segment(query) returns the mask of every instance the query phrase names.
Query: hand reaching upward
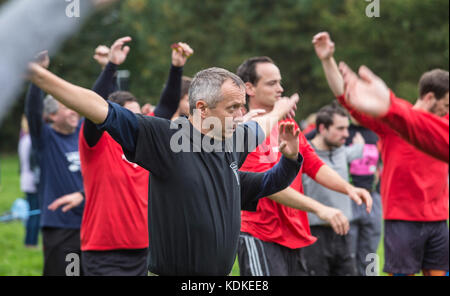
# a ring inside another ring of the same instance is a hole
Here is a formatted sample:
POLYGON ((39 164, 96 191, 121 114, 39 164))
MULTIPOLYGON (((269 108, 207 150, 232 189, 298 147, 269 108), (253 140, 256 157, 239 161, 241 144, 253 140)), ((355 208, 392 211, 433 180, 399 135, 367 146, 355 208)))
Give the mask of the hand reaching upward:
POLYGON ((300 130, 299 128, 295 129, 295 124, 292 122, 284 122, 279 125, 279 135, 278 139, 279 143, 279 151, 287 158, 295 160, 297 159, 299 151, 299 136, 300 130))
POLYGON ((188 44, 181 42, 177 43, 176 43, 171 46, 172 50, 172 62, 173 66, 179 67, 183 67, 185 64, 187 60, 194 52, 194 51, 188 44))
POLYGON ((95 53, 93 57, 101 66, 103 68, 106 66, 109 61, 110 48, 104 45, 100 45, 95 49, 95 53))
POLYGON ((109 55, 109 61, 117 65, 120 65, 125 62, 125 61, 130 50, 130 46, 123 46, 127 43, 132 41, 132 38, 127 36, 119 39, 115 41, 113 45, 111 47, 109 55))
POLYGON ((359 78, 345 63, 341 62, 339 68, 344 79, 345 87, 346 100, 352 107, 361 112, 376 117, 381 117, 388 113, 390 106, 390 93, 388 88, 384 82, 369 69, 365 66, 361 66, 359 70, 359 78))
POLYGON ((316 53, 320 60, 324 60, 333 57, 335 49, 335 45, 333 41, 332 41, 328 32, 323 32, 316 34, 313 38, 313 42, 316 53))

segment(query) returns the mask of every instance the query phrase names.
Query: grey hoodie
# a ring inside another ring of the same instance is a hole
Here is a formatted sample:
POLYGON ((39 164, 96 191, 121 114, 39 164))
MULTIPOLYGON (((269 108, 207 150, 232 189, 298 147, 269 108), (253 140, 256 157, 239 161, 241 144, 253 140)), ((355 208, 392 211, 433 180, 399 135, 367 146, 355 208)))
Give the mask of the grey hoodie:
MULTIPOLYGON (((341 210, 350 222, 353 219, 351 201, 347 195, 336 192, 326 188, 316 182, 304 173, 302 177, 304 189, 304 194, 325 205, 341 210)), ((334 150, 328 151, 319 150, 309 142, 317 154, 325 163, 339 174, 343 178, 347 181, 349 180, 348 166, 350 162, 363 156, 364 144, 356 144, 349 146, 342 146, 334 150)), ((308 213, 309 222, 311 226, 327 225, 327 223, 314 214, 308 213)))

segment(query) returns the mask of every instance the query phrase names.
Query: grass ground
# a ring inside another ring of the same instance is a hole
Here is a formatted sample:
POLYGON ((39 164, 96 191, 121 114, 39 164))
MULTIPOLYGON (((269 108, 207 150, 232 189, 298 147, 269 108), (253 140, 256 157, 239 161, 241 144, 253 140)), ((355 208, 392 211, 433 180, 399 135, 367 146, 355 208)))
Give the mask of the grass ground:
MULTIPOLYGON (((42 274, 42 245, 40 240, 38 249, 27 249, 24 245, 24 226, 21 221, 6 223, 0 223, 0 276, 34 276, 42 274)), ((9 211, 14 200, 23 196, 20 190, 19 167, 17 155, 0 155, 0 215, 5 212, 9 211)), ((384 254, 383 246, 381 242, 377 252, 380 258, 380 270, 382 270, 384 254)), ((236 260, 232 271, 232 275, 239 276, 239 268, 236 260)))
MULTIPOLYGON (((18 221, 7 223, 0 223, 0 276, 10 275, 11 276, 33 276, 42 274, 42 246, 40 242, 38 249, 29 249, 25 248, 24 243, 25 228, 23 223, 18 221)), ((18 172, 19 166, 17 156, 12 156, 0 155, 0 214, 9 211, 14 200, 24 196, 20 190, 20 181, 18 172)))

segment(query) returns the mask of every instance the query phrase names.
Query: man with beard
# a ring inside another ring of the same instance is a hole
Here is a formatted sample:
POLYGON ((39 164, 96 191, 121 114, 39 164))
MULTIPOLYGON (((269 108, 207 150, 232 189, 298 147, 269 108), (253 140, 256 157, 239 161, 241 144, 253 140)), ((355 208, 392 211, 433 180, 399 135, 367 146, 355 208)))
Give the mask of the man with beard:
MULTIPOLYGON (((348 182, 348 164, 354 160, 362 157, 364 145, 364 141, 361 135, 357 135, 353 141, 353 145, 349 146, 344 145, 349 135, 348 129, 349 125, 349 119, 344 109, 334 103, 321 108, 317 115, 316 123, 317 129, 317 135, 309 142, 323 162, 335 171, 344 179, 348 182)), ((314 214, 309 213, 308 217, 310 224, 311 233, 320 239, 313 245, 305 248, 305 256, 307 268, 310 275, 328 276, 331 275, 336 276, 355 275, 355 263, 351 253, 351 241, 349 235, 341 236, 337 235, 330 226, 314 214)), ((341 210, 348 219, 352 222, 352 206, 350 201, 344 194, 333 191, 326 188, 315 181, 307 175, 303 175, 303 182, 305 194, 312 197, 322 204, 341 210)))

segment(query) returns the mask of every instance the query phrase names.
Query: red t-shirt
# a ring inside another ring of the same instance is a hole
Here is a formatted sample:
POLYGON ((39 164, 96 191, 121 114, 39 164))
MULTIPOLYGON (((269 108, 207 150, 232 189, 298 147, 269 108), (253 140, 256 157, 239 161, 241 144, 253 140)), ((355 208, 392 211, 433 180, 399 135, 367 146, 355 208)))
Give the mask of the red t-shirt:
POLYGON ((84 138, 82 129, 80 135, 79 148, 86 199, 81 228, 81 247, 82 251, 94 250, 101 251, 119 249, 140 249, 147 248, 149 243, 148 234, 147 210, 148 202, 148 188, 149 172, 135 164, 128 161, 125 157, 121 146, 105 131, 97 144, 91 149, 84 138))
MULTIPOLYGON (((290 208, 275 202, 268 198, 264 198, 259 200, 256 212, 242 211, 242 218, 241 231, 248 233, 255 237, 264 241, 276 243, 289 248, 294 249, 305 247, 314 243, 317 239, 311 235, 309 224, 306 212, 290 208)), ((257 172, 264 172, 272 168, 281 159, 281 154, 278 150, 278 125, 271 132, 270 136, 253 152, 248 155, 245 162, 241 168, 242 171, 257 172)), ((297 177, 291 185, 291 187, 301 193, 303 193, 302 178, 302 173, 306 173, 313 179, 320 168, 324 164, 311 147, 302 133, 299 134, 299 151, 302 155, 304 159, 303 165, 297 177)))
POLYGON ((404 139, 419 149, 420 149, 428 154, 448 163, 449 161, 449 118, 448 114, 444 117, 439 117, 433 114, 419 110, 413 110, 400 99, 396 98, 395 94, 391 91, 391 105, 388 113, 381 120, 388 124, 392 128, 404 139))
MULTIPOLYGON (((353 117, 362 125, 374 131, 380 138, 381 155, 383 162, 383 168, 381 184, 381 191, 384 219, 391 220, 416 221, 443 221, 449 218, 448 164, 420 151, 400 137, 398 133, 382 121, 360 113, 350 107, 345 101, 345 97, 341 96, 337 99, 348 109, 353 117)), ((411 104, 405 100, 400 102, 411 108, 411 104)), ((431 133, 429 141, 434 141, 431 133)))

